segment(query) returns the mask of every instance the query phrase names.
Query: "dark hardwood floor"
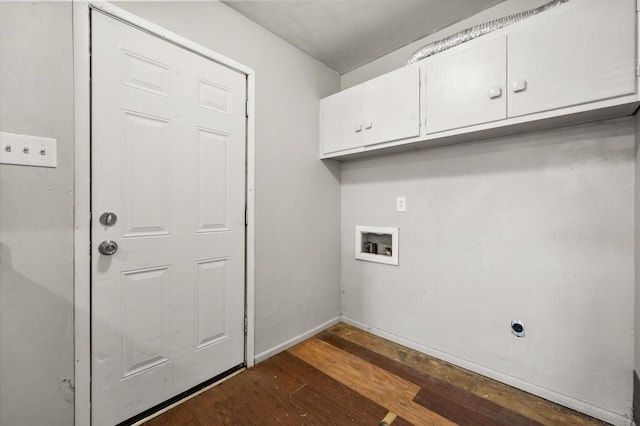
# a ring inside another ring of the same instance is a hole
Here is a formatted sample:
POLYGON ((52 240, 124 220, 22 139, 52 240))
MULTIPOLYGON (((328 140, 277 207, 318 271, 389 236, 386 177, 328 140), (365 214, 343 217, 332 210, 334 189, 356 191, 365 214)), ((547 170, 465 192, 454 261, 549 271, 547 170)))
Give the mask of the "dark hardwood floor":
POLYGON ((146 422, 145 426, 190 425, 269 425, 276 424, 299 425, 412 425, 603 425, 599 421, 527 393, 341 323, 196 396, 176 407, 146 422))

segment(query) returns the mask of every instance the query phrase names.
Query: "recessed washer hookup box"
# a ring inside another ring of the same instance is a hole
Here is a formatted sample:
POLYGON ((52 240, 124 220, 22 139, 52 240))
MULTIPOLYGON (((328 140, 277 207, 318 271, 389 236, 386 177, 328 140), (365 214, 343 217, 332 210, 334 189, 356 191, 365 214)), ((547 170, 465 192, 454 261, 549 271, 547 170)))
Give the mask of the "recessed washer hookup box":
POLYGON ((399 249, 398 238, 399 228, 389 227, 379 227, 356 225, 355 234, 355 259, 393 265, 398 265, 398 253, 399 249))

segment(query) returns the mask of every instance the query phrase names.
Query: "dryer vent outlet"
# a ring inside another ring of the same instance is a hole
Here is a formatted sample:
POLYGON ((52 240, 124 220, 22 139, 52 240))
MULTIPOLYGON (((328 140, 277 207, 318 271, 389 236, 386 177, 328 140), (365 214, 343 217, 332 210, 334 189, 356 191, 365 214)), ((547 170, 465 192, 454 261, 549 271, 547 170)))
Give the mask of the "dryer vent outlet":
POLYGON ((511 323, 511 331, 514 336, 519 337, 524 337, 525 333, 524 322, 520 320, 512 320, 511 323))

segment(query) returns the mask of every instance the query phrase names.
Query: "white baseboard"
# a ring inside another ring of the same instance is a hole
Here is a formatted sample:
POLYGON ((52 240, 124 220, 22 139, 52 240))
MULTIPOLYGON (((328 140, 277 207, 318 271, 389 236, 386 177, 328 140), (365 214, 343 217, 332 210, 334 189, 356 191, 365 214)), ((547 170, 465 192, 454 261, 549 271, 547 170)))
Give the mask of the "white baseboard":
POLYGON ((634 424, 632 419, 587 403, 519 379, 492 369, 421 344, 343 316, 341 320, 346 323, 391 341, 419 351, 458 366, 522 390, 596 418, 617 426, 630 426, 634 424))
POLYGON ((341 317, 337 317, 328 321, 289 340, 270 349, 255 355, 255 365, 289 348, 321 332, 341 321, 341 317))

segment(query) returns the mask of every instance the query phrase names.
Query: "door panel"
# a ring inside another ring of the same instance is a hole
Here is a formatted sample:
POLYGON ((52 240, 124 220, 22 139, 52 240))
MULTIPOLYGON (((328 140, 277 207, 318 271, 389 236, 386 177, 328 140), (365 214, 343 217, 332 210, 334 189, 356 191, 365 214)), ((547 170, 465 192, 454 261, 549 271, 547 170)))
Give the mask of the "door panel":
POLYGON ((427 63, 426 68, 426 95, 427 133, 432 133, 499 120, 506 118, 506 95, 504 91, 506 80, 506 37, 501 37, 427 63))
POLYGON ((171 154, 172 124, 170 120, 128 111, 123 111, 122 118, 122 151, 121 165, 124 201, 122 211, 122 215, 125 231, 124 238, 158 235, 166 235, 170 233, 170 210, 164 207, 170 204, 171 190, 171 154))
POLYGON ((197 161, 196 165, 197 173, 197 195, 196 202, 198 215, 197 226, 197 232, 203 232, 224 231, 228 230, 229 204, 229 166, 230 140, 228 135, 207 129, 197 128, 197 161))
POLYGON ((92 16, 92 374, 92 420, 94 425, 112 425, 127 419, 244 362, 244 252, 246 76, 95 11, 92 16), (99 242, 113 240, 120 246, 112 257, 98 252, 99 242), (113 226, 104 226, 98 219, 103 212, 114 212, 119 218, 113 226))
POLYGON ((171 272, 169 266, 124 272, 121 279, 122 319, 123 338, 122 345, 122 377, 126 378, 152 368, 162 363, 169 361, 171 351, 170 344, 171 338, 169 325, 171 272))
POLYGON ((229 88, 224 87, 212 82, 206 81, 199 78, 197 82, 198 86, 198 105, 204 108, 227 114, 231 114, 231 101, 232 95, 229 90, 229 88))
POLYGON ((122 84, 152 93, 169 97, 171 89, 171 68, 167 65, 156 62, 150 59, 126 50, 122 48, 122 57, 121 61, 122 69, 122 84))
POLYGON ((227 321, 228 313, 227 297, 228 293, 228 259, 214 259, 197 262, 196 306, 197 314, 197 333, 196 348, 201 349, 228 337, 227 321))

